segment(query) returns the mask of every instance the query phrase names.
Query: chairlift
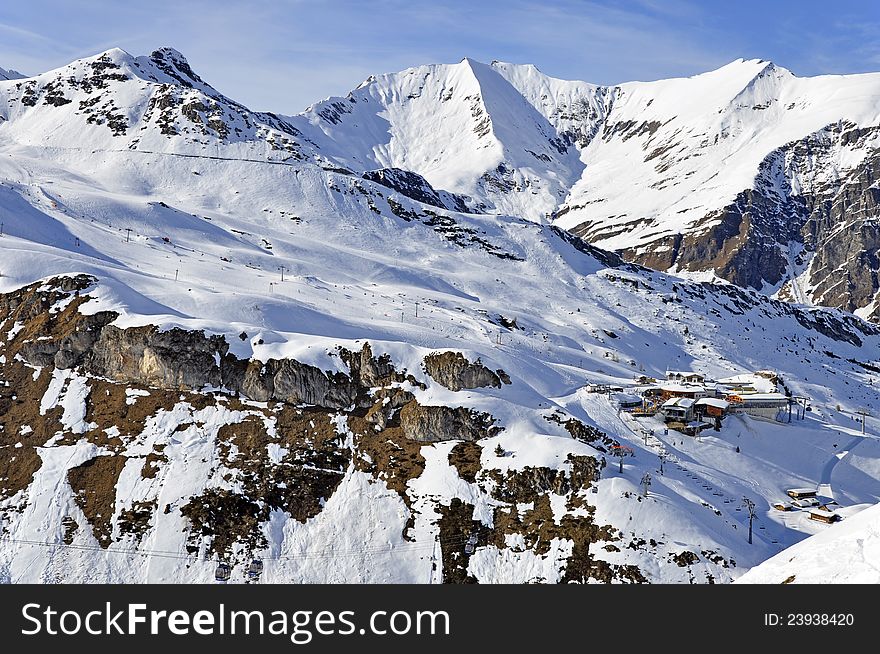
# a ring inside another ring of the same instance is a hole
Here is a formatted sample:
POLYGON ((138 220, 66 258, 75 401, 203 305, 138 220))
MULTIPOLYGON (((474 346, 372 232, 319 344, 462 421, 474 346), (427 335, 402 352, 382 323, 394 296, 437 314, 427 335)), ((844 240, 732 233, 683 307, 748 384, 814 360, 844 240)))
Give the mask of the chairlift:
POLYGON ((248 578, 254 580, 258 579, 263 571, 263 560, 254 558, 250 563, 247 573, 248 578))
POLYGON ((224 561, 220 561, 217 566, 215 573, 215 579, 217 582, 224 583, 230 579, 231 575, 231 566, 224 561))

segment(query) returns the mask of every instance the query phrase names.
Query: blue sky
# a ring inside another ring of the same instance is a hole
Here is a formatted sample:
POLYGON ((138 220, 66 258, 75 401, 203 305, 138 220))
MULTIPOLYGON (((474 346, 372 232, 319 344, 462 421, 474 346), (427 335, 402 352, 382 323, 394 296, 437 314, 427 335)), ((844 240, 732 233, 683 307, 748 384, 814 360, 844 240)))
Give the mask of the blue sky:
POLYGON ((0 20, 0 66, 34 74, 116 46, 142 55, 167 44, 183 52, 198 73, 222 92, 256 109, 293 113, 326 96, 344 94, 372 73, 394 71, 423 63, 455 62, 466 56, 483 61, 499 60, 535 64, 548 75, 605 84, 694 74, 717 67, 739 57, 769 59, 799 75, 880 71, 880 4, 874 0, 736 0, 437 0, 426 2, 419 0, 258 0, 232 3, 221 0, 147 0, 135 3, 100 0, 5 0, 0 20))

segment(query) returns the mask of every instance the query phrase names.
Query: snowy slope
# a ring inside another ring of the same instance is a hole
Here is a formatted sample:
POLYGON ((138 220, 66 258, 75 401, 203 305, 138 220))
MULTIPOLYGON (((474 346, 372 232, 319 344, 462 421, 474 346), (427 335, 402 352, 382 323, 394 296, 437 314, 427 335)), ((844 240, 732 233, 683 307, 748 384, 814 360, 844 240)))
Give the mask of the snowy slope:
POLYGON ((135 57, 117 49, 26 80, 0 83, 0 116, 17 142, 75 150, 87 142, 98 148, 280 162, 305 161, 363 176, 391 179, 396 190, 442 207, 553 222, 606 249, 620 251, 627 260, 701 279, 723 279, 789 301, 842 308, 869 319, 880 313, 880 283, 877 276, 875 180, 880 163, 880 74, 802 78, 765 60, 738 60, 720 69, 692 77, 606 87, 548 77, 533 66, 494 62, 488 65, 466 58, 456 64, 429 65, 371 77, 345 97, 326 98, 295 117, 249 111, 201 80, 178 51, 164 47, 148 57, 135 57))
POLYGON ((397 73, 371 77, 345 98, 330 98, 289 119, 317 146, 322 154, 357 172, 374 168, 397 167, 420 173, 433 187, 467 195, 494 212, 542 220, 555 209, 584 170, 576 148, 571 146, 573 133, 586 141, 601 109, 601 88, 586 84, 565 82, 546 77, 533 67, 519 67, 494 62, 491 66, 466 58, 457 64, 424 66, 397 73))
POLYGON ((880 583, 880 505, 871 507, 851 516, 842 523, 830 526, 825 530, 787 549, 751 570, 739 579, 737 583, 829 583, 874 584, 880 583))
POLYGON ((626 258, 657 268, 708 279, 721 278, 796 302, 840 307, 870 318, 880 307, 874 273, 877 244, 871 221, 875 218, 872 186, 880 150, 880 74, 803 78, 764 60, 737 60, 720 69, 692 77, 605 87, 548 77, 533 66, 493 62, 489 66, 466 58, 457 64, 425 66, 370 78, 344 98, 331 98, 288 120, 309 137, 316 151, 352 171, 396 167, 417 172, 436 188, 470 196, 474 209, 542 221, 550 219, 603 248, 622 251, 626 258), (843 270, 852 290, 837 288, 831 270, 843 270), (835 239, 843 231, 855 244, 842 251, 835 239), (786 260, 787 251, 797 251, 799 256, 786 260))
MULTIPOLYGON (((843 120, 866 126, 880 123, 880 74, 799 78, 783 68, 762 60, 739 60, 717 70, 689 78, 624 84, 617 88, 613 109, 602 135, 583 156, 596 167, 573 188, 568 203, 570 209, 558 223, 566 228, 587 222, 597 244, 610 249, 634 248, 667 234, 686 231, 712 211, 726 206, 742 189, 751 188, 763 159, 773 150, 843 120), (638 228, 614 235, 620 226, 639 219, 638 228)), ((863 151, 841 160, 840 164, 851 168, 863 151)))
MULTIPOLYGON (((275 507, 229 547, 238 581, 250 555, 266 560, 265 581, 437 581, 457 574, 488 582, 560 581, 577 568, 586 580, 636 580, 668 582, 728 581, 816 530, 817 526, 771 510, 787 487, 822 484, 842 505, 880 501, 878 439, 853 429, 852 414, 860 406, 880 408, 874 369, 880 356, 880 333, 844 311, 799 309, 735 287, 694 283, 627 264, 542 222, 507 214, 463 213, 420 202, 359 174, 376 168, 409 167, 442 191, 471 192, 473 202, 501 202, 481 186, 458 186, 453 158, 425 165, 426 148, 405 145, 436 134, 408 132, 431 110, 421 99, 453 87, 447 119, 458 126, 447 147, 486 150, 477 170, 501 160, 527 161, 566 180, 578 167, 549 140, 564 132, 587 148, 607 102, 595 86, 550 82, 532 69, 469 62, 365 84, 340 108, 325 102, 295 120, 254 113, 221 95, 167 50, 143 59, 116 50, 27 81, 0 83, 0 216, 0 293, 16 293, 59 274, 93 275, 74 314, 95 317, 112 310, 119 330, 154 325, 222 336, 234 357, 262 363, 288 358, 335 373, 350 373, 337 348, 359 351, 365 343, 414 377, 370 392, 406 389, 420 406, 459 407, 491 415, 500 431, 482 439, 455 465, 457 441, 399 445, 404 454, 365 449, 356 411, 235 400, 208 387, 185 390, 130 382, 118 403, 140 417, 118 420, 95 410, 115 389, 98 375, 20 359, 42 343, 31 321, 0 315, 0 358, 8 416, 0 462, 32 461, 37 469, 10 495, 1 494, 0 579, 8 581, 210 581, 224 525, 212 523, 216 541, 201 540, 184 508, 216 491, 253 501, 255 478, 287 470, 289 411, 314 410, 340 440, 317 451, 333 463, 303 468, 336 474, 331 491, 317 490, 308 516, 275 507), (636 373, 662 377, 669 367, 698 370, 719 378, 766 368, 777 370, 793 393, 811 397, 814 413, 790 426, 739 417, 698 441, 622 418, 608 398, 583 391, 589 382, 629 384, 636 373), (452 390, 426 373, 425 356, 453 351, 509 376, 511 383, 452 390), (634 448, 621 474, 602 443, 575 440, 563 423, 572 418, 634 448), (401 118, 385 149, 371 146, 381 127, 379 100, 393 89, 401 118), (106 507, 82 502, 94 465, 115 475, 106 507), (599 479, 572 489, 577 457, 608 459, 599 479), (744 539, 743 495, 758 502, 762 522, 752 547, 744 539), (247 467, 250 446, 229 432, 259 422, 259 472, 247 467), (476 94, 492 128, 478 137, 467 96, 476 94), (409 457, 424 459, 401 479, 388 471, 409 457), (587 520, 595 524, 587 566, 580 548, 587 520), (478 536, 475 550, 462 565, 459 545, 470 533, 478 536), (25 413, 8 394, 28 392, 36 411, 25 413), (134 510, 146 511, 138 532, 128 532, 134 510), (648 498, 639 497, 645 472, 655 478, 648 498), (549 160, 515 150, 513 139, 549 160), (663 476, 657 470, 660 451, 669 454, 663 476), (158 462, 154 476, 144 473, 147 460, 158 462), (529 87, 517 102, 511 89, 529 87)), ((50 306, 59 314, 76 299, 69 295, 50 306)), ((520 207, 531 190, 504 199, 520 207)), ((378 429, 380 444, 400 434, 378 429)), ((536 192, 547 200, 553 185, 536 192)))

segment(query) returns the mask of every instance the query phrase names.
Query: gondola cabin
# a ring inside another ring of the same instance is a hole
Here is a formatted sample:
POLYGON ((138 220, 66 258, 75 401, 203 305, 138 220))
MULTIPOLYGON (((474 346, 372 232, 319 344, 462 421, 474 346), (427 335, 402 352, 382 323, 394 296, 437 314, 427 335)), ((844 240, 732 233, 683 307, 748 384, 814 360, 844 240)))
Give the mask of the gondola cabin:
POLYGON ((231 577, 231 566, 227 563, 223 561, 219 562, 215 571, 215 581, 222 583, 226 583, 231 577))

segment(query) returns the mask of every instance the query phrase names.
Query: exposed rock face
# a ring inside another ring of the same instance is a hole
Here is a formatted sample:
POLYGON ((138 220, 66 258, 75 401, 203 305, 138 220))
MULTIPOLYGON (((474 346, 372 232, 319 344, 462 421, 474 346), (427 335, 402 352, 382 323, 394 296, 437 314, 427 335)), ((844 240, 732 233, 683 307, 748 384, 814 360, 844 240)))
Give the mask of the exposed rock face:
POLYGON ((400 424, 407 438, 421 442, 436 442, 450 440, 474 441, 496 434, 500 429, 494 425, 494 419, 488 414, 475 411, 464 407, 425 406, 412 401, 400 410, 400 424))
MULTIPOLYGON (((401 388, 382 388, 403 383, 426 388, 412 376, 398 371, 387 354, 375 356, 368 342, 358 352, 339 347, 339 356, 349 369, 349 374, 325 371, 292 359, 260 361, 238 359, 230 354, 224 337, 180 329, 161 331, 154 326, 121 329, 110 324, 118 315, 110 311, 84 316, 77 309, 89 296, 79 294, 96 281, 88 276, 51 280, 44 289, 35 285, 0 297, 0 308, 20 322, 28 322, 28 326, 14 342, 16 353, 32 365, 65 369, 78 368, 90 374, 112 380, 175 389, 199 390, 207 386, 226 389, 260 402, 272 401, 340 410, 368 409, 365 419, 380 429, 399 424, 407 438, 423 443, 457 439, 473 441, 499 432, 491 416, 462 407, 421 406, 411 393, 401 388), (54 303, 67 298, 69 290, 76 293, 75 301, 62 311, 53 313, 46 310, 54 303)), ((452 390, 509 384, 511 379, 501 370, 492 372, 479 361, 470 363, 461 353, 447 352, 427 356, 424 362, 431 376, 452 390)))
MULTIPOLYGON (((871 306, 880 291, 880 188, 876 187, 880 172, 880 127, 861 128, 843 120, 771 152, 760 164, 753 188, 743 190, 731 204, 708 215, 687 233, 661 237, 649 245, 622 251, 625 259, 661 270, 673 268, 691 271, 714 270, 717 275, 735 284, 760 290, 782 287, 779 297, 852 311, 871 306), (864 158, 847 169, 839 163, 843 152, 864 152, 864 158), (792 276, 806 269, 806 284, 793 288, 792 276)), ((585 223, 571 229, 575 234, 589 239, 592 225, 585 223)), ((866 318, 880 321, 880 303, 866 318)))
POLYGON ((221 362, 221 380, 224 387, 258 401, 274 400, 294 404, 311 404, 331 408, 346 408, 354 404, 358 394, 358 387, 349 377, 341 373, 330 373, 292 359, 277 360, 271 359, 264 363, 257 361, 243 361, 228 355, 221 362))
MULTIPOLYGON (((397 370, 389 355, 375 356, 369 343, 357 351, 340 348, 336 351, 350 372, 328 372, 294 360, 241 361, 230 354, 224 337, 180 329, 161 331, 154 326, 122 329, 109 324, 118 316, 110 311, 87 316, 79 311, 96 279, 84 276, 53 279, 0 296, 0 328, 13 335, 0 344, 0 388, 16 389, 0 395, 0 499, 10 500, 31 484, 43 463, 38 451, 54 433, 51 446, 72 446, 84 440, 97 449, 97 455, 64 473, 86 524, 67 514, 61 522, 62 538, 70 545, 85 528, 104 549, 119 541, 135 547, 157 523, 157 512, 178 511, 187 522, 186 551, 192 556, 244 556, 266 546, 265 526, 276 511, 303 523, 319 515, 352 465, 382 481, 408 503, 407 482, 421 474, 425 463, 420 451, 424 443, 456 439, 469 443, 500 431, 491 415, 460 407, 422 406, 405 386, 426 388, 412 376, 397 370), (161 487, 170 462, 163 440, 143 445, 148 422, 172 410, 183 416, 175 432, 204 429, 197 412, 226 416, 213 437, 211 471, 223 480, 172 504, 161 504, 159 495, 131 498, 118 495, 119 477, 130 461, 143 478, 161 487), (74 384, 84 388, 82 430, 74 430, 62 420, 63 408, 38 409, 51 383, 60 383, 60 395, 74 384), (228 392, 205 392, 206 384, 267 403, 264 407, 245 404, 228 392), (344 444, 346 432, 352 434, 351 446, 344 444), (136 454, 127 448, 138 442, 136 454)), ((456 371, 467 379, 485 377, 500 386, 500 376, 456 357, 456 371)), ((22 511, 23 503, 2 510, 22 511)))
POLYGON ((402 382, 407 380, 406 376, 397 372, 389 355, 384 354, 374 358, 370 344, 366 342, 360 351, 354 352, 344 348, 340 348, 339 353, 344 363, 349 367, 351 378, 360 386, 366 388, 373 388, 395 382, 402 382))
POLYGON ((376 403, 366 412, 365 419, 368 423, 376 426, 380 429, 385 429, 390 426, 399 426, 398 411, 404 406, 414 401, 416 397, 411 393, 401 388, 380 388, 373 395, 376 403))
POLYGON ((119 329, 109 324, 101 330, 100 336, 84 359, 84 367, 88 372, 121 380, 133 380, 162 387, 201 388, 206 385, 217 386, 221 384, 220 370, 214 354, 225 354, 228 347, 221 336, 207 336, 201 331, 189 331, 176 328, 166 331, 160 331, 152 326, 139 328, 119 329))
POLYGON ((170 329, 166 331, 150 326, 121 329, 110 324, 118 316, 114 311, 85 315, 75 310, 89 297, 77 294, 71 310, 54 313, 47 311, 53 304, 66 298, 69 290, 78 294, 96 280, 86 276, 51 280, 44 291, 35 285, 0 297, 0 313, 28 326, 16 341, 16 352, 31 365, 63 369, 82 368, 85 372, 118 381, 138 383, 167 388, 200 389, 206 386, 222 387, 257 401, 277 401, 293 404, 306 404, 336 409, 372 406, 368 390, 396 382, 409 382, 416 386, 423 385, 411 376, 397 371, 388 355, 374 357, 369 343, 356 353, 340 347, 340 356, 350 368, 350 374, 328 372, 292 359, 260 361, 244 361, 230 355, 224 336, 207 335, 201 330, 170 329))
POLYGON ((489 475, 496 483, 493 496, 502 501, 514 503, 523 503, 534 502, 541 494, 552 493, 559 495, 567 495, 573 490, 577 492, 589 488, 592 483, 599 480, 602 467, 597 460, 591 457, 573 457, 568 461, 571 465, 571 472, 541 467, 528 466, 520 470, 509 471, 505 474, 495 471, 489 475))
POLYGON ((425 370, 434 380, 450 390, 455 391, 485 387, 501 388, 502 383, 510 384, 510 377, 501 369, 494 372, 485 366, 480 359, 471 363, 463 354, 456 352, 429 353, 424 359, 425 370))
POLYGON ((709 225, 705 230, 658 239, 649 249, 642 248, 627 250, 622 253, 625 258, 656 269, 664 270, 675 267, 690 271, 712 269, 721 277, 735 284, 760 290, 765 283, 779 283, 786 271, 786 260, 779 248, 780 243, 788 244, 796 235, 795 223, 788 220, 797 211, 793 204, 782 208, 755 190, 746 190, 729 206, 704 218, 702 224, 709 225), (783 212, 782 219, 775 214, 783 212))
POLYGON ((41 366, 53 366, 60 369, 68 369, 80 366, 88 372, 120 381, 132 381, 164 387, 199 388, 206 385, 219 386, 221 378, 215 355, 225 353, 228 347, 223 338, 218 336, 206 336, 203 331, 189 331, 176 328, 161 332, 154 326, 121 329, 108 324, 118 316, 112 312, 102 312, 91 316, 83 316, 70 330, 59 338, 24 343, 19 353, 30 363, 41 366))
POLYGON ((608 447, 619 445, 620 443, 603 432, 594 427, 585 424, 576 418, 564 416, 558 413, 555 413, 544 417, 547 421, 562 425, 574 439, 589 444, 601 452, 606 452, 608 447))
POLYGON ((469 212, 470 210, 464 197, 458 195, 437 191, 419 174, 398 168, 384 168, 363 173, 362 177, 367 180, 372 181, 397 191, 410 198, 428 205, 460 212, 469 212))

